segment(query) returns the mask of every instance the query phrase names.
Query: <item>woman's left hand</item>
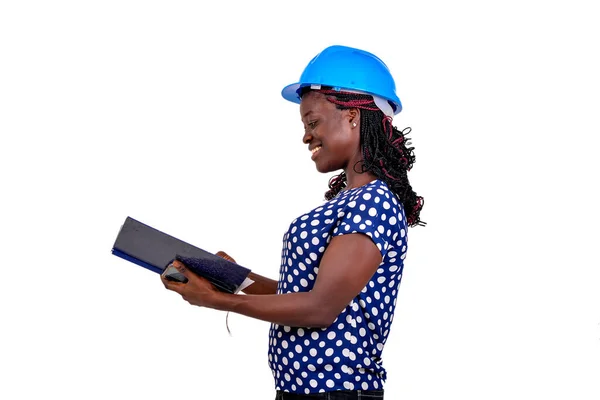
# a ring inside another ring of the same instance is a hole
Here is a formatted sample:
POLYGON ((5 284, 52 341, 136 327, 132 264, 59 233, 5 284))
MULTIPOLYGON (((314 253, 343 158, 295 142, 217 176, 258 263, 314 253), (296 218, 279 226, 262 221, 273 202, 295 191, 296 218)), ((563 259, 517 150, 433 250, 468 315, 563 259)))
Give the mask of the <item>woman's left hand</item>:
POLYGON ((168 280, 161 275, 161 279, 165 287, 180 294, 186 301, 193 305, 212 308, 215 308, 217 298, 220 293, 218 289, 207 280, 190 271, 182 262, 175 260, 172 264, 178 271, 188 279, 187 283, 172 281, 168 280))

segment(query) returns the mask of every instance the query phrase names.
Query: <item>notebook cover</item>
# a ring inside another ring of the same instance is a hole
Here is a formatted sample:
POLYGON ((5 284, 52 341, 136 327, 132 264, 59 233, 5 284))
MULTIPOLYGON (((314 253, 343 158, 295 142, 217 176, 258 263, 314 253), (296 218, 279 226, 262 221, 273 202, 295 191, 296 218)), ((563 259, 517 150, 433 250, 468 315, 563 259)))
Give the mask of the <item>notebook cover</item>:
POLYGON ((206 278, 223 291, 234 293, 248 275, 250 270, 213 254, 140 222, 130 217, 127 217, 119 232, 112 249, 112 254, 157 273, 162 273, 168 265, 175 259, 182 261, 188 268, 197 274, 206 278))

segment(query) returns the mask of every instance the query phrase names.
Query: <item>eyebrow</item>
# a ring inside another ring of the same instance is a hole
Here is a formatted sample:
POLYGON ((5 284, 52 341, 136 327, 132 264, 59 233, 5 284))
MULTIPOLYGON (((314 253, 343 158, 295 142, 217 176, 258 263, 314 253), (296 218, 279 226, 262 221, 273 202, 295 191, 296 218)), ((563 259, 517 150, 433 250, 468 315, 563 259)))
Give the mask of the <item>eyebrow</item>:
POLYGON ((311 110, 310 110, 308 111, 302 115, 302 118, 304 118, 310 114, 314 112, 311 110))

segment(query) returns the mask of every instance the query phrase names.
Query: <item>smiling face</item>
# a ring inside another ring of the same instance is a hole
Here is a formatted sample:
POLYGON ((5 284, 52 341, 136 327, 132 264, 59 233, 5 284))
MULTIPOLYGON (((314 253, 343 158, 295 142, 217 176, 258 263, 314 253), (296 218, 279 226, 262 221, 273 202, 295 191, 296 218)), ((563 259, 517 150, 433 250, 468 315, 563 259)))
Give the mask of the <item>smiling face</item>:
POLYGON ((360 114, 356 108, 341 110, 337 109, 336 105, 327 100, 324 94, 312 91, 303 95, 300 107, 301 118, 304 125, 305 133, 302 141, 309 146, 318 171, 324 173, 353 167, 355 163, 362 159, 360 144, 360 114))

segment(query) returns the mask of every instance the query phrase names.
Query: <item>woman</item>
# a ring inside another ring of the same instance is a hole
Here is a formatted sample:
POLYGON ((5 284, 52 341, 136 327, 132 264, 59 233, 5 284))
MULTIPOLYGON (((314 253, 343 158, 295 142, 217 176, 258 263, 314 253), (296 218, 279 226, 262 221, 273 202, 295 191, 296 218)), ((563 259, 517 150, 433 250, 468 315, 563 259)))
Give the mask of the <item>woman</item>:
MULTIPOLYGON (((178 262, 174 265, 189 279, 186 284, 163 280, 166 287, 179 293, 191 304, 237 313, 271 322, 268 360, 273 373, 278 399, 323 398, 383 398, 383 385, 386 375, 381 356, 391 325, 406 252, 408 226, 423 225, 419 216, 424 201, 411 188, 406 174, 414 163, 414 155, 405 135, 411 130, 398 131, 392 124, 392 117, 401 111, 401 103, 395 92, 395 83, 386 65, 374 55, 361 50, 342 46, 331 46, 319 53, 306 67, 299 82, 285 87, 281 93, 285 99, 300 104, 300 112, 305 131, 303 139, 319 172, 343 171, 330 181, 325 203, 293 220, 283 239, 282 260, 278 282, 252 273, 249 277, 256 282, 244 290, 246 295, 232 295, 218 291, 207 281, 195 275, 178 262)), ((233 260, 222 251, 220 256, 233 260)))

